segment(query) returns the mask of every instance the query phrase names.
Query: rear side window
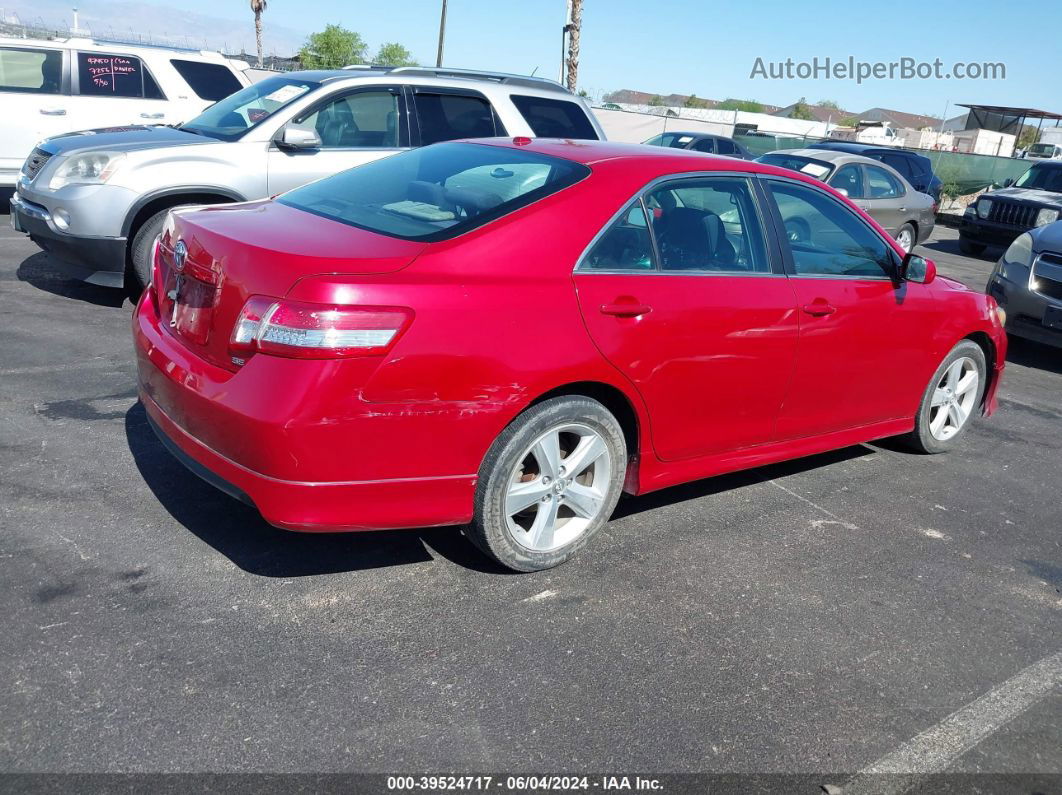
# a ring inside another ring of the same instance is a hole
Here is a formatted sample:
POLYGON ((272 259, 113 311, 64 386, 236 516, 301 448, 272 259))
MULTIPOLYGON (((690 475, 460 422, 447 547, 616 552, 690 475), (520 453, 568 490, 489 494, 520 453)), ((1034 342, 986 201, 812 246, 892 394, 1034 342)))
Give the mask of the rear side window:
POLYGON ((463 138, 493 137, 505 133, 496 127, 493 109, 487 100, 477 96, 457 94, 437 94, 417 92, 415 100, 421 135, 421 141, 423 145, 463 138))
POLYGON ((586 255, 579 267, 582 270, 605 270, 609 271, 648 270, 656 270, 655 257, 646 214, 641 200, 621 216, 598 240, 586 255))
POLYGON ((62 89, 62 52, 54 50, 6 48, 0 48, 0 91, 42 94, 60 94, 62 89))
POLYGON ((170 63, 191 88, 198 97, 205 100, 216 101, 224 98, 241 89, 242 85, 230 69, 224 65, 179 59, 171 59, 170 63))
POLYGON ((726 139, 718 139, 717 144, 717 149, 720 154, 734 155, 737 151, 733 142, 726 139))
POLYGON ((78 86, 80 95, 159 99, 164 98, 157 84, 138 57, 91 52, 78 52, 78 86))
POLYGON ((398 238, 429 242, 454 237, 576 183, 591 172, 585 165, 524 150, 470 143, 446 143, 401 153, 354 168, 290 191, 277 199, 279 203, 335 221, 398 238))
POLYGON ((878 158, 887 165, 892 167, 908 178, 914 177, 918 173, 915 162, 911 159, 901 155, 889 154, 883 154, 878 158))
POLYGON ((865 167, 867 179, 867 188, 868 198, 875 199, 896 198, 902 196, 905 192, 902 186, 896 178, 883 169, 869 165, 865 167))
POLYGON ((530 96, 513 95, 511 99, 530 127, 536 137, 547 137, 597 140, 598 136, 584 109, 575 102, 530 96))

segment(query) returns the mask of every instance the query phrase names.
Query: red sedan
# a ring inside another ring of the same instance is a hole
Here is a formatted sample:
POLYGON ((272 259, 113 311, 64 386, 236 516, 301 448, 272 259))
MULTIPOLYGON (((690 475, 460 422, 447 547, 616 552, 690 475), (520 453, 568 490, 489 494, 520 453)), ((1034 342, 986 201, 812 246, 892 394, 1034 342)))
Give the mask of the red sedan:
POLYGON ((523 572, 551 567, 574 555, 609 518, 622 492, 638 494, 709 476, 900 434, 924 452, 943 452, 958 443, 974 414, 991 414, 1006 352, 1000 311, 992 299, 936 274, 933 262, 905 253, 867 216, 821 182, 765 165, 659 148, 569 141, 517 139, 446 143, 404 153, 296 189, 273 200, 173 213, 157 245, 153 285, 140 300, 134 323, 141 398, 153 426, 173 453, 208 481, 252 504, 275 526, 306 532, 466 524, 468 538, 504 565, 523 572))

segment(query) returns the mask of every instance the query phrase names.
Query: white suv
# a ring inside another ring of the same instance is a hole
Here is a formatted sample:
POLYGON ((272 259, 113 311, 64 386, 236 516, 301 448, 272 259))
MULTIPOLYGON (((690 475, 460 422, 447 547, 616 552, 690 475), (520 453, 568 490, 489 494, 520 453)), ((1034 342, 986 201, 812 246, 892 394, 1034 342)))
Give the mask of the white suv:
POLYGON ((600 139, 605 137, 586 103, 553 81, 524 76, 445 69, 398 67, 293 72, 269 77, 227 97, 178 127, 147 126, 66 134, 40 142, 23 166, 11 204, 11 224, 41 246, 71 275, 101 286, 144 285, 150 278, 152 244, 173 207, 259 199, 403 150, 449 140, 501 136, 600 139))
POLYGON ((54 40, 0 38, 0 187, 15 185, 21 167, 37 141, 69 131, 134 124, 175 124, 193 117, 212 103, 249 85, 245 63, 228 59, 216 52, 105 42, 81 38, 54 40))

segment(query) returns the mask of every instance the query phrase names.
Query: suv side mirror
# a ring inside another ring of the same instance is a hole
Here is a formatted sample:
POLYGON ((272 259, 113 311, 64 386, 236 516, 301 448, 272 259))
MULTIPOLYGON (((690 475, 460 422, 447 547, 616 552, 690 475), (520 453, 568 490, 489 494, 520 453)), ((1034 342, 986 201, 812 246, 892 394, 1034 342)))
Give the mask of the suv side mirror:
POLYGON ((836 192, 845 197, 849 197, 849 193, 846 189, 842 188, 835 188, 836 192))
POLYGON ((1003 185, 1004 188, 1008 188, 1012 186, 1014 184, 1014 180, 1012 178, 1008 178, 1004 180, 1003 185))
POLYGON ((273 140, 279 148, 290 151, 309 150, 319 148, 322 142, 314 130, 292 124, 285 124, 273 140))
POLYGON ((897 278, 901 281, 909 281, 924 284, 930 284, 936 277, 936 267, 933 261, 914 254, 908 250, 897 269, 897 278))

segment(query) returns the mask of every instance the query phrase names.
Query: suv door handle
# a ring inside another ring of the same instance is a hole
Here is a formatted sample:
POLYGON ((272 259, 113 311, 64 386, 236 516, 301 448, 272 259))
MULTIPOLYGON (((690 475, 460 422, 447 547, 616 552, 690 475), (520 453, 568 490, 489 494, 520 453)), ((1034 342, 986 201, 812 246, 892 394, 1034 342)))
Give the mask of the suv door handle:
POLYGON ((58 116, 62 116, 66 115, 67 110, 60 108, 48 109, 40 108, 39 113, 43 115, 58 116))
POLYGON ((141 113, 139 114, 141 118, 150 119, 161 119, 164 117, 164 113, 160 112, 156 112, 154 113, 141 113))
POLYGON ((652 311, 651 307, 647 305, 634 303, 613 303, 611 304, 605 304, 600 307, 601 313, 618 317, 637 317, 648 313, 652 311))
POLYGON ((829 315, 836 312, 836 308, 824 300, 820 299, 803 306, 803 311, 808 314, 816 317, 829 315))

